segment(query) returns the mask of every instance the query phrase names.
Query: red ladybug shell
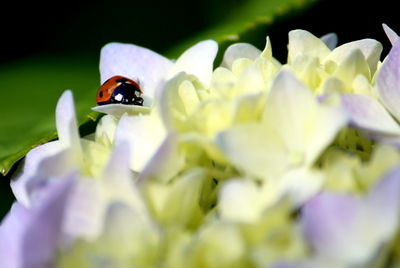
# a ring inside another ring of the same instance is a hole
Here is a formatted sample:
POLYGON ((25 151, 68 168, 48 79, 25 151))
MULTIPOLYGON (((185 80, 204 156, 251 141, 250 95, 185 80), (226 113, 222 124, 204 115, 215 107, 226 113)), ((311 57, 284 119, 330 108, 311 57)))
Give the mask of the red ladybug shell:
POLYGON ((98 90, 96 97, 96 101, 98 105, 102 105, 114 103, 127 104, 139 105, 143 105, 143 98, 139 97, 143 93, 138 83, 131 79, 121 76, 113 76, 102 84, 102 85, 98 90))

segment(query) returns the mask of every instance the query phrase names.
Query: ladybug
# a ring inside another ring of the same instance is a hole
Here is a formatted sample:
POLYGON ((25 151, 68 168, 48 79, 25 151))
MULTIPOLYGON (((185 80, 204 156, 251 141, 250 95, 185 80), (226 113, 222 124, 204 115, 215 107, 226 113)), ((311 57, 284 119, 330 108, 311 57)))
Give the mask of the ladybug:
POLYGON ((113 76, 102 84, 102 85, 98 90, 96 98, 97 105, 116 104, 127 104, 134 105, 143 106, 143 98, 139 96, 143 93, 138 83, 128 78, 121 76, 113 76))

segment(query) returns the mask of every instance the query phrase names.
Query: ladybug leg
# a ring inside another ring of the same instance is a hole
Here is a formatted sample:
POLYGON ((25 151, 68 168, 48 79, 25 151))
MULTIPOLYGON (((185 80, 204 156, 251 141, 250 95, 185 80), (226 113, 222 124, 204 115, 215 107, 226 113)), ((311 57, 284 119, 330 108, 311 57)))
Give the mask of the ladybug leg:
POLYGON ((141 97, 137 97, 133 103, 135 105, 143 106, 144 99, 141 97))

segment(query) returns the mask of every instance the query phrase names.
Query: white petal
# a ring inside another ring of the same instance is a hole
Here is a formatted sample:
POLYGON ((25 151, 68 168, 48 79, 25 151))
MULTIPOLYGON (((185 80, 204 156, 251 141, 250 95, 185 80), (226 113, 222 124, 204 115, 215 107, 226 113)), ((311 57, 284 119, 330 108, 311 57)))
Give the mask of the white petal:
POLYGON ((162 119, 167 128, 172 128, 176 120, 176 115, 178 110, 178 114, 182 112, 186 114, 185 108, 182 104, 181 95, 180 97, 179 90, 183 83, 191 82, 197 81, 193 75, 188 75, 183 72, 181 72, 166 82, 165 86, 158 96, 156 96, 159 110, 159 115, 162 119))
POLYGON ((193 226, 193 223, 196 223, 198 218, 202 213, 199 203, 204 184, 206 173, 204 169, 196 167, 188 170, 184 172, 174 180, 168 183, 147 183, 147 195, 148 201, 152 206, 154 214, 153 214, 163 226, 171 226, 175 227, 180 226, 193 226))
POLYGON ((264 126, 260 124, 242 124, 230 128, 218 134, 216 138, 216 143, 219 148, 230 161, 238 168, 242 170, 247 174, 261 178, 265 178, 278 176, 288 166, 287 153, 279 137, 275 135, 264 126))
POLYGON ((75 107, 72 93, 69 89, 63 93, 58 101, 56 108, 56 121, 57 131, 59 138, 60 142, 67 147, 73 148, 77 154, 81 153, 80 137, 79 134, 77 121, 75 111, 75 107))
POLYGON ((150 107, 144 106, 131 105, 117 104, 106 104, 108 105, 104 105, 92 107, 92 110, 98 112, 107 114, 119 118, 123 116, 125 114, 131 115, 144 114, 148 114, 150 111, 150 107))
MULTIPOLYGON (((370 70, 362 52, 358 49, 354 49, 339 63, 337 68, 335 71, 334 76, 338 78, 346 85, 351 86, 354 80, 357 75, 363 75, 369 80, 371 76, 370 70)), ((352 89, 347 89, 350 90, 352 89)))
POLYGON ((384 108, 379 102, 374 99, 370 97, 356 94, 343 94, 341 97, 341 101, 343 106, 349 114, 350 118, 352 124, 359 128, 369 131, 376 132, 389 135, 400 135, 400 128, 397 123, 384 108))
MULTIPOLYGON (((316 194, 321 188, 324 182, 324 176, 322 173, 306 168, 297 169, 291 170, 285 174, 274 183, 278 184, 281 192, 289 197, 292 202, 294 206, 299 207, 306 201, 316 194)), ((273 194, 273 189, 269 190, 267 186, 267 190, 266 194, 268 194, 268 189, 272 196, 273 194)))
POLYGON ((111 184, 113 183, 117 183, 131 180, 131 174, 129 170, 130 158, 130 149, 128 144, 121 140, 115 147, 111 154, 110 158, 106 166, 103 171, 102 177, 106 182, 111 184))
POLYGON ((122 142, 126 142, 130 145, 131 161, 131 169, 140 173, 156 152, 166 137, 166 131, 160 119, 157 115, 151 114, 153 115, 131 116, 124 116, 121 118, 115 134, 115 141, 117 145, 122 142))
POLYGON ((263 51, 262 51, 260 56, 264 58, 270 59, 271 61, 272 57, 272 47, 271 42, 269 37, 267 35, 266 40, 266 44, 263 51))
POLYGON ((227 48, 224 54, 222 63, 221 65, 226 68, 231 69, 233 63, 236 59, 243 58, 247 58, 254 61, 257 58, 261 55, 261 51, 253 45, 245 43, 237 43, 232 45, 227 48))
POLYGON ((111 263, 111 267, 116 267, 115 264, 120 267, 139 267, 146 263, 152 263, 152 256, 156 256, 160 249, 159 239, 160 233, 156 225, 151 222, 143 220, 134 210, 122 203, 117 202, 109 206, 105 219, 105 228, 101 236, 93 248, 81 257, 87 262, 87 256, 93 256, 100 260, 106 260, 98 263, 111 263))
POLYGON ((399 37, 397 33, 391 29, 388 25, 384 24, 382 24, 384 30, 386 34, 392 45, 393 46, 395 44, 399 37))
POLYGON ((210 85, 213 68, 213 63, 217 53, 218 49, 218 45, 215 41, 211 40, 207 40, 198 43, 184 52, 177 60, 174 64, 173 68, 169 72, 167 77, 171 78, 178 74, 178 73, 183 72, 196 76, 203 84, 207 86, 210 85))
POLYGON ((265 208, 265 204, 263 196, 265 194, 255 182, 245 179, 232 179, 223 185, 219 195, 218 210, 222 219, 230 221, 238 222, 251 223, 257 221, 265 208))
POLYGON ((151 158, 142 171, 139 175, 139 182, 141 183, 145 180, 149 178, 154 177, 160 178, 164 181, 169 181, 173 176, 177 174, 180 169, 184 166, 184 160, 183 156, 180 152, 178 146, 178 138, 176 133, 170 132, 166 137, 155 153, 151 158))
POLYGON ((340 64, 343 60, 347 58, 349 54, 353 52, 353 50, 360 49, 368 63, 372 75, 376 71, 377 65, 383 48, 380 42, 373 39, 364 39, 347 43, 340 46, 335 49, 326 57, 324 61, 326 62, 330 60, 340 64))
POLYGON ((394 116, 398 120, 400 120, 400 42, 396 42, 389 53, 384 62, 379 70, 377 80, 377 89, 380 97, 383 103, 389 110, 394 116))
POLYGON ((337 46, 338 42, 338 36, 334 33, 330 33, 325 35, 321 37, 320 36, 320 40, 324 42, 329 49, 333 50, 337 46))
POLYGON ((278 130, 278 135, 280 135, 284 141, 287 141, 291 143, 288 147, 294 149, 294 147, 304 142, 304 134, 300 130, 304 124, 304 118, 314 110, 317 106, 317 102, 309 89, 302 83, 291 73, 287 71, 281 71, 272 82, 270 93, 268 97, 263 116, 263 120, 266 125, 278 130))
POLYGON ((291 202, 291 206, 295 208, 301 207, 304 203, 306 201, 315 195, 321 188, 324 182, 324 176, 321 172, 305 167, 301 167, 299 168, 289 169, 278 176, 271 176, 263 186, 263 190, 259 193, 261 200, 264 209, 272 207, 285 197, 291 202))
POLYGON ((114 141, 114 135, 119 119, 111 115, 106 115, 101 118, 96 127, 95 137, 95 141, 98 142, 102 143, 103 145, 110 146, 114 141))
POLYGON ((322 58, 326 57, 330 52, 330 50, 323 41, 306 31, 302 30, 294 30, 289 32, 288 56, 288 63, 293 62, 297 56, 304 56, 304 55, 313 57, 322 58))
POLYGON ((144 92, 148 96, 153 97, 157 89, 164 80, 167 73, 173 64, 170 60, 146 48, 130 44, 114 43, 110 43, 103 47, 101 51, 100 64, 101 83, 114 76, 119 75, 124 76, 139 82, 144 92))
POLYGON ((344 111, 338 107, 331 107, 318 103, 311 91, 292 74, 286 71, 282 71, 274 80, 267 101, 263 117, 263 122, 267 126, 281 138, 284 145, 288 152, 289 162, 295 165, 302 164, 309 165, 313 163, 322 151, 334 138, 339 130, 346 124, 348 119, 344 111))
POLYGON ((108 199, 113 202, 120 202, 125 204, 135 211, 140 216, 144 218, 148 216, 146 206, 134 182, 132 173, 130 170, 130 158, 131 154, 129 145, 122 141, 116 145, 111 155, 108 163, 104 170, 102 177, 102 181, 108 195, 108 199))

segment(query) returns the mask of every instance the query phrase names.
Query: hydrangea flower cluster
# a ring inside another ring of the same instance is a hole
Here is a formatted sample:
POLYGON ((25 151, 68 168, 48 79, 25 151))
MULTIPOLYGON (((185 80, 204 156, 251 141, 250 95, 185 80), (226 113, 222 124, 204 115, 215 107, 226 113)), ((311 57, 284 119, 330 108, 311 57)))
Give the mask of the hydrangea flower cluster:
POLYGON ((110 104, 92 108, 106 114, 101 119, 94 134, 84 137, 79 136, 72 93, 67 90, 59 99, 56 110, 56 123, 59 139, 35 148, 27 154, 21 173, 10 183, 17 200, 0 226, 0 267, 16 268, 125 267, 271 267, 275 268, 360 267, 400 267, 400 100, 400 45, 397 34, 385 25, 385 30, 393 46, 387 57, 380 63, 382 45, 374 39, 363 39, 336 47, 337 37, 331 34, 318 38, 306 31, 294 30, 289 33, 288 60, 284 65, 274 58, 269 37, 263 52, 247 43, 234 44, 225 51, 221 66, 212 69, 218 46, 213 40, 203 41, 188 49, 174 62, 150 50, 135 45, 115 43, 107 44, 101 51, 100 67, 101 83, 118 74, 140 82, 143 92, 144 106, 110 104))

